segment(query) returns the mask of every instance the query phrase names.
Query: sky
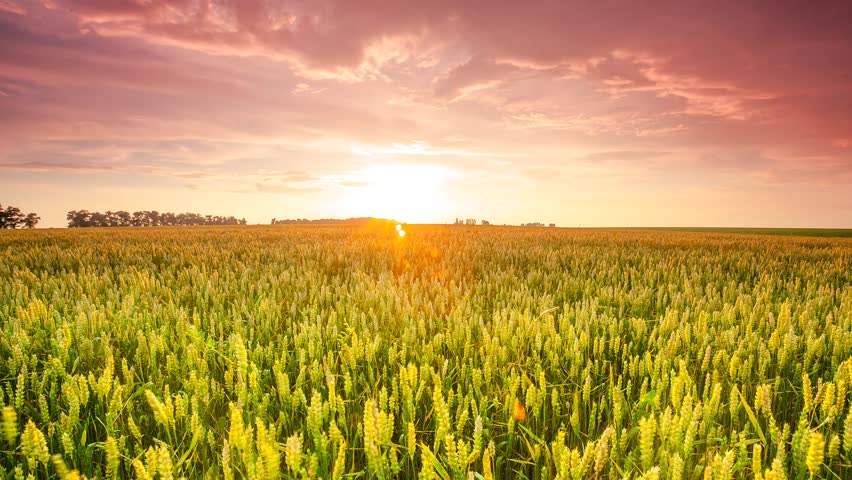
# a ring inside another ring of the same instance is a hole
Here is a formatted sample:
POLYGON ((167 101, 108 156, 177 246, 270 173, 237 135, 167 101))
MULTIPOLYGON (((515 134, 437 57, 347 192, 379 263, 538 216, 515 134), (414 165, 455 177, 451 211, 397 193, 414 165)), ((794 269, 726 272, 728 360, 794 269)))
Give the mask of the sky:
POLYGON ((493 223, 554 222, 561 226, 669 226, 852 227, 852 1, 716 1, 598 2, 490 0, 443 1, 305 0, 0 0, 0 203, 39 213, 44 227, 64 227, 67 210, 159 210, 245 217, 251 223, 268 223, 271 218, 388 217, 410 222, 452 222, 456 217, 486 219, 493 223))

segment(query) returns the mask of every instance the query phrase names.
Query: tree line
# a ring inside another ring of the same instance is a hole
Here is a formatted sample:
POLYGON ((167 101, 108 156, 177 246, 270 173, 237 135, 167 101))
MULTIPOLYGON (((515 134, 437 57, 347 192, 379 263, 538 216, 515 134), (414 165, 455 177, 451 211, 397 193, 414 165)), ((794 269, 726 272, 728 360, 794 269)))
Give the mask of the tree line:
POLYGON ((203 215, 196 213, 178 213, 151 211, 138 211, 131 213, 123 211, 90 212, 86 210, 71 210, 66 216, 69 228, 102 227, 142 227, 165 226, 194 226, 217 225, 243 225, 247 223, 245 218, 239 219, 233 216, 203 215))
POLYGON ((41 219, 36 213, 32 213, 24 214, 18 207, 8 206, 4 209, 0 203, 0 229, 33 228, 36 226, 41 219))

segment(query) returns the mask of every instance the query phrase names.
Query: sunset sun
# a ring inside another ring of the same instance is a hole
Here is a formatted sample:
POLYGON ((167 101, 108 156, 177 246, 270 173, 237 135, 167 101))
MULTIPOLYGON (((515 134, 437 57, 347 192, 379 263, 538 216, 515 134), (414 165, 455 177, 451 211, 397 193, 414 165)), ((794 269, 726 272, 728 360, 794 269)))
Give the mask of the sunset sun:
POLYGON ((446 190, 448 183, 454 175, 453 171, 446 168, 426 165, 381 165, 370 167, 352 177, 352 192, 340 208, 350 216, 369 216, 395 219, 408 222, 426 223, 437 222, 448 215, 449 205, 446 190))

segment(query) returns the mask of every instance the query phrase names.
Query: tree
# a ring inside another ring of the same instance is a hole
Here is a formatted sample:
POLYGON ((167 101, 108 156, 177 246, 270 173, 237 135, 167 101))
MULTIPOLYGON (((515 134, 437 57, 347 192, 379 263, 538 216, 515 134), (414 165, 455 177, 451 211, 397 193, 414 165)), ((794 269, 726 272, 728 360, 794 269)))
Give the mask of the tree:
POLYGON ((35 227, 41 219, 36 213, 30 213, 25 216, 24 222, 24 226, 29 229, 35 228, 35 227))
POLYGON ((118 217, 120 226, 124 227, 131 226, 131 216, 129 212, 125 211, 118 211, 120 212, 116 212, 116 216, 118 217))
POLYGON ((91 226, 98 227, 108 226, 107 221, 107 214, 100 212, 92 212, 89 219, 91 226))
POLYGON ((131 226, 137 227, 146 226, 146 212, 142 211, 137 211, 132 214, 131 226))
POLYGON ((89 223, 90 213, 86 210, 72 210, 67 213, 66 218, 68 222, 68 228, 79 228, 92 226, 89 223))
MULTIPOLYGON (((86 210, 73 210, 68 212, 66 217, 70 228, 89 227, 102 227, 131 226, 135 227, 158 226, 169 226, 218 225, 246 225, 248 221, 244 218, 239 219, 233 216, 203 215, 196 213, 180 213, 149 211, 138 211, 131 213, 123 211, 90 212, 86 210)), ((4 211, 0 211, 0 215, 5 215, 4 211)))
POLYGON ((172 226, 176 225, 176 216, 174 213, 166 212, 160 215, 160 224, 163 226, 172 226))
POLYGON ((5 223, 4 228, 11 229, 17 228, 19 224, 21 224, 24 217, 22 213, 18 207, 7 206, 7 207, 4 213, 4 217, 5 223))
POLYGON ((23 214, 19 207, 7 206, 4 210, 0 204, 0 229, 13 229, 23 227, 33 228, 40 218, 35 213, 23 214), (32 227, 29 222, 31 222, 32 227))

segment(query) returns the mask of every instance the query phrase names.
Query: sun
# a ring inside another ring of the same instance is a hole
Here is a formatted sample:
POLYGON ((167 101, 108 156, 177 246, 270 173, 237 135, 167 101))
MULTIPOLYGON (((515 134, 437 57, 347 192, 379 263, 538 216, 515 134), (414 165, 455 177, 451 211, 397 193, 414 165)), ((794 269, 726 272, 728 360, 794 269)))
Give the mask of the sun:
POLYGON ((351 194, 346 197, 341 208, 349 217, 368 216, 393 219, 411 223, 429 223, 441 221, 448 213, 447 189, 450 178, 454 176, 454 172, 446 167, 430 165, 376 165, 351 176, 349 184, 358 185, 351 188, 351 194))

